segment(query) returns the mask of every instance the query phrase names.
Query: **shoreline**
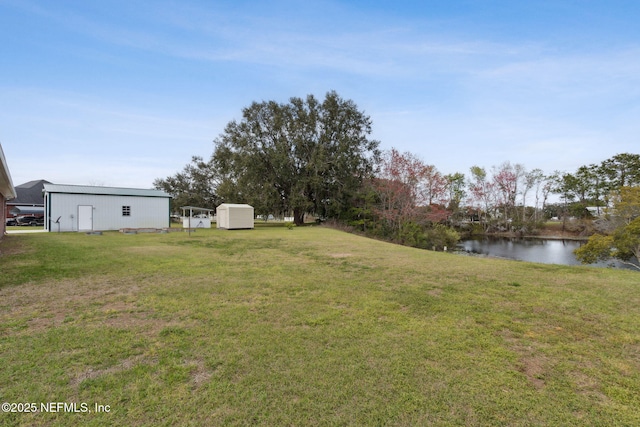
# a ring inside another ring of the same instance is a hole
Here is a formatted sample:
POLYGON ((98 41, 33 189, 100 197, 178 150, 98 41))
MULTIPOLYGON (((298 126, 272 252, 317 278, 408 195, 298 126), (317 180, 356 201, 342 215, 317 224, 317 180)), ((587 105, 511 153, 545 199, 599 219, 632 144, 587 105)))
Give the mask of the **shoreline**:
POLYGON ((590 236, 585 236, 562 234, 539 234, 535 235, 529 234, 523 234, 507 232, 499 232, 497 233, 471 234, 467 235, 469 239, 480 238, 502 238, 525 239, 554 240, 559 240, 582 241, 587 242, 590 236))

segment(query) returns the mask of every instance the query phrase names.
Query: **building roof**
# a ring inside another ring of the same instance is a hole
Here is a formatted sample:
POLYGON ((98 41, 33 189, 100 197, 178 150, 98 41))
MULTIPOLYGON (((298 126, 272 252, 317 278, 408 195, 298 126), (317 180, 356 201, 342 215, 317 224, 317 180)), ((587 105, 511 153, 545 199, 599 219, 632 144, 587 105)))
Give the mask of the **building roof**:
POLYGON ((236 204, 228 203, 224 203, 218 206, 218 207, 237 208, 249 208, 253 209, 253 207, 251 205, 247 204, 236 204))
POLYGON ((44 207, 24 206, 14 206, 10 211, 10 213, 17 216, 18 215, 44 215, 44 207))
POLYGON ((50 182, 46 180, 33 180, 16 186, 16 188, 29 188, 40 187, 44 184, 47 183, 49 184, 50 182))
POLYGON ((44 206, 43 184, 48 184, 51 182, 44 180, 34 180, 14 187, 16 190, 16 198, 9 202, 8 205, 35 206, 44 206))
POLYGON ((204 208, 192 206, 184 206, 180 209, 187 210, 202 212, 206 211, 207 212, 212 212, 216 209, 204 208))
POLYGON ((14 187, 12 181, 9 169, 1 145, 0 146, 0 192, 7 200, 12 199, 16 197, 16 192, 14 187))
POLYGON ((122 188, 116 187, 86 186, 74 185, 44 184, 44 190, 49 193, 81 194, 102 195, 129 196, 152 197, 157 197, 170 198, 171 196, 163 191, 159 190, 151 189, 122 188))

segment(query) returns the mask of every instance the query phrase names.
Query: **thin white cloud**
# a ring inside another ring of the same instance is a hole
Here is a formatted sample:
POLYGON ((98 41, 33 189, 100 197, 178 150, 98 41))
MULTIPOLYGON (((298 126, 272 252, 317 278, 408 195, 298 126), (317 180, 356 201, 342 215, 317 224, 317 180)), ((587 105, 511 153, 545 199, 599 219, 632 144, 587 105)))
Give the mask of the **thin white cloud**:
POLYGON ((196 154, 207 157, 211 154, 213 137, 223 129, 226 119, 175 115, 175 111, 139 110, 129 105, 119 104, 79 94, 31 89, 1 88, 4 96, 0 101, 0 109, 5 111, 0 118, 0 127, 4 128, 3 145, 11 156, 11 170, 18 183, 41 178, 60 183, 83 184, 94 182, 106 182, 110 185, 125 185, 145 188, 150 186, 155 178, 168 176, 181 169, 196 154))
MULTIPOLYGON (((205 79, 215 75, 219 66, 248 73, 245 81, 222 81, 204 94, 165 93, 161 83, 135 94, 161 101, 162 105, 123 94, 135 83, 115 81, 120 93, 96 86, 84 97, 77 89, 44 90, 35 83, 31 91, 3 86, 1 125, 22 139, 30 138, 38 144, 60 144, 82 151, 87 144, 128 149, 125 155, 141 159, 143 150, 160 160, 177 145, 186 151, 177 164, 171 164, 174 173, 194 154, 210 154, 212 139, 221 132, 226 121, 239 115, 241 107, 258 98, 276 93, 280 100, 314 90, 342 89, 372 116, 376 136, 387 146, 415 152, 446 171, 466 170, 465 161, 488 166, 507 160, 545 169, 569 169, 596 153, 604 158, 617 152, 632 151, 637 145, 640 86, 640 47, 632 41, 622 45, 576 48, 541 36, 537 39, 495 39, 473 31, 450 31, 446 25, 426 26, 425 21, 354 14, 354 10, 333 1, 321 5, 329 10, 315 20, 317 5, 301 11, 299 20, 293 20, 294 12, 261 16, 260 3, 240 14, 232 2, 225 7, 206 3, 129 3, 123 18, 103 19, 90 6, 76 7, 24 1, 3 3, 11 7, 45 19, 79 38, 62 40, 77 57, 103 56, 105 62, 117 59, 136 64, 140 55, 172 65, 185 63, 204 70, 205 79), (172 97, 183 97, 182 104, 196 103, 188 112, 171 105, 172 97), (234 99, 229 93, 239 93, 248 86, 247 92, 234 99), (14 130, 17 123, 26 129, 14 130)), ((83 156, 79 161, 89 174, 99 172, 101 165, 83 156)), ((146 180, 171 174, 150 168, 146 180)), ((106 157, 102 164, 120 164, 118 157, 106 157)), ((91 150, 107 156, 108 148, 91 150)), ((133 165, 124 156, 121 164, 133 165)), ((72 164, 60 159, 67 168, 72 164)))
POLYGON ((145 15, 141 25, 135 28, 118 23, 102 21, 100 16, 92 16, 72 10, 55 7, 44 8, 27 2, 20 7, 54 22, 70 31, 117 46, 146 51, 178 58, 215 62, 228 61, 267 65, 277 68, 298 67, 306 69, 320 68, 355 74, 400 77, 430 71, 426 66, 444 70, 458 62, 461 69, 468 67, 469 61, 488 56, 493 57, 503 51, 514 51, 514 47, 491 42, 447 38, 439 34, 425 33, 415 28, 407 27, 379 27, 379 22, 328 32, 322 28, 310 31, 300 25, 292 27, 284 18, 278 21, 260 19, 249 12, 241 18, 227 10, 214 11, 195 7, 158 4, 152 11, 147 4, 149 16, 145 15))

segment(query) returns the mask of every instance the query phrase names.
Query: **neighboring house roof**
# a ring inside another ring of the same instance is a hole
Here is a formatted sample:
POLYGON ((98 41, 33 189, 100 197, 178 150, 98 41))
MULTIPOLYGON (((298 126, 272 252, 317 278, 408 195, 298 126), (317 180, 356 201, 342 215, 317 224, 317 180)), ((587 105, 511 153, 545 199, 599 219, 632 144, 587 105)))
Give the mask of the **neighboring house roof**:
POLYGON ((81 194, 102 195, 130 196, 151 197, 161 197, 170 198, 171 196, 163 191, 152 189, 120 188, 116 187, 85 186, 75 185, 64 185, 52 184, 44 184, 44 190, 49 193, 81 194))
POLYGON ((14 206, 10 211, 10 213, 17 216, 18 215, 44 215, 44 207, 24 206, 14 206))
POLYGON ((8 166, 0 143, 0 192, 6 200, 12 199, 16 197, 16 192, 13 184, 8 166))
POLYGON ((39 186, 45 183, 50 183, 49 181, 45 180, 33 180, 16 186, 16 188, 32 188, 36 186, 39 186))
POLYGON ((51 182, 44 180, 33 180, 15 187, 16 191, 16 198, 11 201, 8 205, 35 206, 43 206, 44 202, 43 187, 45 183, 48 184, 51 182))

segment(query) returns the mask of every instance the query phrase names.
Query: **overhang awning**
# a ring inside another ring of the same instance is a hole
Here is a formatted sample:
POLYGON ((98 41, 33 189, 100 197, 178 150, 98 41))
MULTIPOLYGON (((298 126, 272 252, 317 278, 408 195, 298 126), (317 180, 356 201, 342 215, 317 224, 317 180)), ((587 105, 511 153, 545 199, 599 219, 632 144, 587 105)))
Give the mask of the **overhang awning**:
POLYGON ((11 214, 16 215, 44 215, 44 207, 30 206, 14 206, 10 211, 11 214))
POLYGON ((214 209, 212 209, 190 206, 183 206, 185 207, 181 207, 183 214, 184 217, 187 217, 186 213, 188 212, 189 213, 188 217, 193 217, 195 212, 196 215, 204 215, 211 216, 212 212, 214 212, 214 209))

